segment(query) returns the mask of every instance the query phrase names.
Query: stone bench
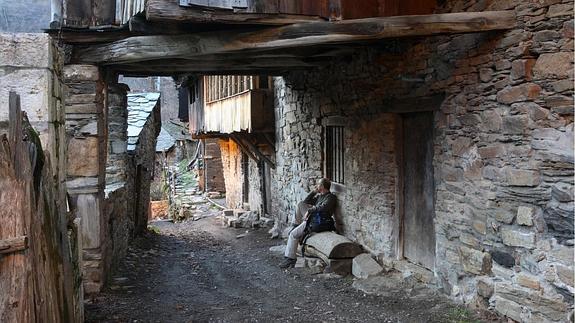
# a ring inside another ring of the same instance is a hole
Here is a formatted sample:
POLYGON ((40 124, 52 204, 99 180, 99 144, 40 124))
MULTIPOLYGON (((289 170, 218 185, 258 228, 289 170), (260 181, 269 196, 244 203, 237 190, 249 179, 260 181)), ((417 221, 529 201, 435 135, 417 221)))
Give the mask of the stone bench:
POLYGON ((322 232, 320 233, 314 233, 307 239, 303 248, 305 255, 307 255, 319 258, 331 268, 333 272, 342 275, 351 274, 353 258, 363 252, 362 247, 358 244, 353 242, 347 238, 334 232, 322 232))

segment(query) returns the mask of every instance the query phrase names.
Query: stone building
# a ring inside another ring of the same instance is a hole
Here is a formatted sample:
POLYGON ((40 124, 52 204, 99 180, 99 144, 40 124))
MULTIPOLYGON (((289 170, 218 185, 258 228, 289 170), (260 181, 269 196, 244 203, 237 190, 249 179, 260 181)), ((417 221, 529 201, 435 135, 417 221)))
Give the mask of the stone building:
POLYGON ((172 77, 133 77, 120 75, 117 82, 128 85, 131 93, 142 93, 157 92, 162 93, 160 105, 162 106, 161 113, 161 117, 164 123, 170 120, 178 120, 179 100, 179 94, 177 85, 172 77))
POLYGON ((221 151, 231 202, 235 206, 253 191, 242 178, 267 171, 254 160, 270 166, 269 210, 280 227, 319 177, 330 177, 340 201, 338 220, 342 233, 363 246, 385 266, 416 275, 462 303, 490 309, 513 320, 524 322, 566 322, 573 313, 573 162, 573 0, 382 1, 371 0, 360 8, 347 1, 293 1, 293 5, 266 1, 264 8, 251 1, 223 2, 216 8, 204 11, 195 0, 182 1, 150 0, 131 4, 122 12, 115 10, 116 1, 103 1, 99 8, 75 6, 75 1, 64 2, 66 16, 59 23, 69 28, 93 27, 79 31, 54 29, 49 32, 68 47, 63 71, 68 163, 67 186, 76 215, 82 218, 88 264, 98 266, 103 250, 97 234, 102 228, 107 139, 106 95, 117 82, 117 75, 222 75, 210 86, 198 87, 196 101, 215 92, 224 96, 205 98, 216 113, 207 118, 209 110, 190 110, 191 122, 216 128, 199 129, 214 150, 221 151), (239 94, 232 75, 273 75, 273 108, 255 113, 238 108, 221 110, 228 95, 239 94), (274 136, 233 136, 237 133, 249 133, 261 121, 274 136), (208 32, 198 33, 186 23, 222 24, 208 32), (249 32, 235 27, 241 23, 260 24, 249 32), (129 24, 123 31, 105 26, 129 24), (160 28, 165 23, 174 28, 160 28), (87 158, 74 160, 80 154, 87 158))
MULTIPOLYGON (((216 161, 221 164, 222 170, 218 177, 225 180, 226 204, 228 208, 251 210, 263 215, 271 209, 271 173, 273 154, 273 95, 271 87, 271 78, 264 76, 204 76, 190 86, 190 94, 195 89, 201 89, 202 95, 195 98, 190 106, 190 130, 196 138, 208 138, 213 146, 212 151, 218 150, 222 158, 216 161)), ((208 173, 211 164, 207 164, 208 173)), ((211 143, 206 140, 206 146, 211 143)))
POLYGON ((290 73, 275 79, 275 101, 277 148, 272 185, 273 212, 283 224, 316 179, 325 176, 336 179, 341 207, 341 226, 345 235, 360 243, 383 263, 404 269, 399 258, 429 270, 431 281, 453 298, 480 307, 491 307, 500 314, 521 322, 567 321, 573 306, 573 2, 481 2, 447 1, 435 11, 445 12, 510 9, 517 14, 517 26, 506 33, 440 36, 427 39, 394 41, 381 48, 364 48, 345 61, 337 61, 318 71, 290 73))

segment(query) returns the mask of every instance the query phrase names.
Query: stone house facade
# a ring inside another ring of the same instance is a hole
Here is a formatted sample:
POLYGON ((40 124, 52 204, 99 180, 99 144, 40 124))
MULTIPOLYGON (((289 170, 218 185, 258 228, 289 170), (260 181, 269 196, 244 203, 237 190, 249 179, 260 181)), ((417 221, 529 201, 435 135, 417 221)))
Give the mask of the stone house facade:
POLYGON ((436 12, 448 12, 511 9, 517 14, 517 27, 507 32, 434 37, 422 39, 392 41, 358 51, 350 59, 337 61, 319 71, 297 72, 275 78, 276 156, 277 169, 273 173, 272 189, 273 213, 280 223, 285 223, 297 204, 320 177, 333 175, 334 165, 329 156, 339 149, 343 150, 343 176, 336 188, 341 208, 339 220, 343 233, 361 244, 383 264, 403 268, 398 259, 405 259, 429 270, 435 283, 454 299, 481 307, 490 307, 513 320, 525 322, 567 321, 573 310, 573 75, 573 1, 503 1, 489 2, 445 1, 436 12), (341 126, 343 140, 327 142, 326 135, 334 130, 341 126))

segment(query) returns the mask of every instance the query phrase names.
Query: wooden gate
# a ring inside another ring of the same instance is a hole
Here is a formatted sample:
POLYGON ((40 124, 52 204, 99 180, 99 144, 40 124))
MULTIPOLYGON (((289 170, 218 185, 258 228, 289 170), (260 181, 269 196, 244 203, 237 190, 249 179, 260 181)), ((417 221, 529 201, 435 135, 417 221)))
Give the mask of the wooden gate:
POLYGON ((59 201, 57 187, 53 181, 49 156, 42 151, 39 138, 20 109, 19 98, 15 93, 10 92, 9 121, 9 134, 0 136, 0 322, 6 323, 49 322, 82 322, 81 277, 77 257, 73 257, 75 249, 77 255, 78 245, 70 245, 69 235, 74 236, 78 231, 68 231, 67 213, 59 201))

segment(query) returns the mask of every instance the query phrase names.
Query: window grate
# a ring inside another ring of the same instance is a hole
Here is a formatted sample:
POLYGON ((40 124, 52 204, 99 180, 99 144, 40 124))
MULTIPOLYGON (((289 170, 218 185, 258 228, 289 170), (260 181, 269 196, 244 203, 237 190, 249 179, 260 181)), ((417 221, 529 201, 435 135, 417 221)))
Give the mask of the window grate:
POLYGON ((331 181, 343 184, 344 182, 344 148, 343 144, 344 140, 344 127, 340 126, 327 126, 325 129, 325 177, 329 178, 331 181))

